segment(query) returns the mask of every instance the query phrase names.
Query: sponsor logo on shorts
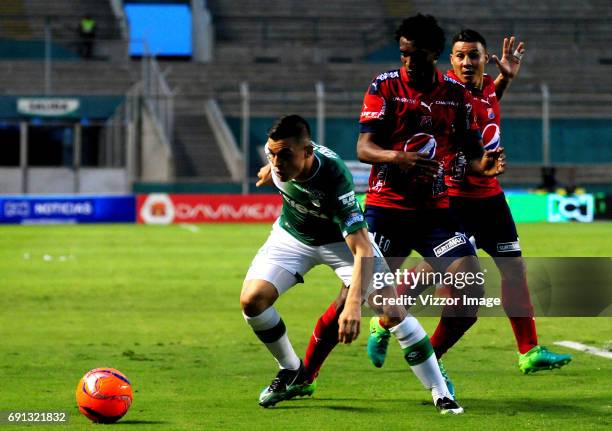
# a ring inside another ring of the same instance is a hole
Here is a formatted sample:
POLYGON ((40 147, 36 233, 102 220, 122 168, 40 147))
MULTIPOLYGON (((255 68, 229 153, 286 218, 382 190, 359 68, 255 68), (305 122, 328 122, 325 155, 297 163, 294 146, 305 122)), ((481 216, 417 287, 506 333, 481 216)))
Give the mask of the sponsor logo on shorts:
POLYGON ((358 212, 354 212, 349 215, 345 222, 346 227, 349 227, 356 223, 363 222, 364 218, 363 214, 362 214, 358 212))
POLYGON ((497 246, 497 251, 501 253, 507 252, 520 251, 520 246, 518 241, 512 241, 514 242, 498 243, 497 246))
POLYGON ((461 245, 466 244, 466 239, 465 235, 461 234, 453 237, 447 240, 433 249, 435 256, 439 257, 447 253, 451 250, 461 245))

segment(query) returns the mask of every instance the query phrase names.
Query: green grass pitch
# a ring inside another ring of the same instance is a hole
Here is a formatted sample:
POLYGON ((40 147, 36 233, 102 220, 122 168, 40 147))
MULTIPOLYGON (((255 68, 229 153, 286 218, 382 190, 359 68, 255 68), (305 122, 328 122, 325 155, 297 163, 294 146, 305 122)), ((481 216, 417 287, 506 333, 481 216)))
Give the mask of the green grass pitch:
MULTIPOLYGON (((0 226, 0 410, 31 411, 69 411, 71 420, 65 425, 41 426, 34 429, 73 430, 99 429, 104 426, 91 424, 76 410, 74 392, 79 378, 90 368, 105 366, 117 367, 131 379, 136 396, 130 412, 114 428, 137 430, 286 429, 400 430, 452 430, 609 429, 612 425, 612 360, 574 351, 574 362, 564 369, 524 376, 517 371, 514 339, 506 318, 483 318, 447 356, 444 362, 458 388, 458 397, 467 411, 462 417, 441 417, 433 408, 429 394, 421 388, 403 360, 394 341, 383 369, 370 367, 365 351, 365 333, 352 346, 338 346, 319 376, 319 388, 312 399, 292 400, 264 410, 257 405, 257 394, 276 374, 275 363, 242 319, 238 300, 241 284, 250 261, 270 230, 268 225, 200 225, 197 233, 178 226, 0 226)), ((612 224, 528 224, 519 226, 523 249, 528 256, 612 256, 612 224)), ((277 303, 297 352, 302 355, 316 319, 337 293, 339 283, 328 268, 317 268, 277 303)), ((612 338, 612 318, 542 318, 537 320, 541 344, 548 345, 563 338, 600 347, 612 338)), ((430 334, 438 320, 424 317, 423 324, 430 334)), ((0 429, 24 429, 24 425, 0 425, 0 429)))

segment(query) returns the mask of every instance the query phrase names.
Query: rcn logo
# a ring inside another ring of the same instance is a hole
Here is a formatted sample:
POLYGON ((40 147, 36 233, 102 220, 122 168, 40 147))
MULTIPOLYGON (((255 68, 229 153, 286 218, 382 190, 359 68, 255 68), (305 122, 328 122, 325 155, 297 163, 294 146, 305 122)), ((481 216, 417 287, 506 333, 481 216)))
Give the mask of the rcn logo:
POLYGON ((429 134, 423 133, 417 133, 407 140, 404 146, 404 152, 417 152, 420 154, 425 155, 428 159, 432 159, 435 157, 437 146, 437 142, 434 136, 429 134))
POLYGON ((500 145, 500 132, 499 128, 497 124, 491 123, 486 126, 483 131, 482 136, 484 149, 489 151, 497 149, 500 145))

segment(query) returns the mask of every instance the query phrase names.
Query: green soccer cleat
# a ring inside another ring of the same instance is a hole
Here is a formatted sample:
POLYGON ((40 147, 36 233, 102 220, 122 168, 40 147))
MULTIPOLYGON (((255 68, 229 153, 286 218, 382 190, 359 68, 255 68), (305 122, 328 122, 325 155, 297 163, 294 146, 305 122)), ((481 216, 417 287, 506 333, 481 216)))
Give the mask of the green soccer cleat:
POLYGON ((289 397, 285 399, 289 399, 297 397, 312 396, 317 387, 317 381, 315 380, 311 382, 304 382, 300 384, 296 384, 292 385, 288 388, 289 393, 289 397))
POLYGON ((259 405, 266 408, 274 405, 279 402, 291 399, 298 396, 309 396, 313 394, 317 386, 316 380, 311 383, 305 382, 304 369, 302 362, 298 370, 281 369, 275 378, 269 386, 263 389, 259 396, 259 405))
POLYGON ((441 360, 439 358, 438 362, 439 368, 447 386, 447 389, 454 399, 455 397, 455 388, 454 384, 448 375, 448 374, 441 360))
POLYGON ((390 337, 391 335, 390 331, 380 325, 378 317, 375 316, 370 319, 370 333, 367 344, 367 350, 368 356, 375 367, 381 368, 385 361, 390 337))
POLYGON ((567 354, 561 354, 555 353, 542 346, 536 346, 527 352, 519 355, 518 365, 520 370, 523 374, 528 374, 543 370, 551 370, 555 368, 560 368, 568 363, 572 360, 572 356, 567 354))

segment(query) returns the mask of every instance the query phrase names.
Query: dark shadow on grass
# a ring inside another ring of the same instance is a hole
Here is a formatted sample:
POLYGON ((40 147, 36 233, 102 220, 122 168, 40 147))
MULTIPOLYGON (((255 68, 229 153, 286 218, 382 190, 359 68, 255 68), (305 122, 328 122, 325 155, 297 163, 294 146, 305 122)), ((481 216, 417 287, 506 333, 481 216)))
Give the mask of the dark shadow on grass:
POLYGON ((355 413, 371 413, 380 412, 380 409, 369 407, 361 407, 341 405, 328 405, 317 403, 309 403, 308 405, 304 404, 284 404, 280 406, 275 406, 267 410, 282 410, 305 409, 314 409, 318 410, 325 409, 337 411, 343 411, 355 413))
POLYGON ((601 415, 601 410, 596 408, 591 408, 586 404, 592 404, 596 406, 601 406, 610 401, 603 398, 592 397, 589 399, 581 398, 579 403, 572 403, 564 399, 535 399, 531 398, 519 399, 511 399, 503 398, 499 399, 491 398, 484 399, 466 398, 462 397, 458 400, 464 408, 468 409, 472 412, 479 411, 491 411, 504 412, 510 416, 523 413, 549 413, 561 417, 567 416, 574 417, 578 415, 582 415, 586 417, 601 415))

